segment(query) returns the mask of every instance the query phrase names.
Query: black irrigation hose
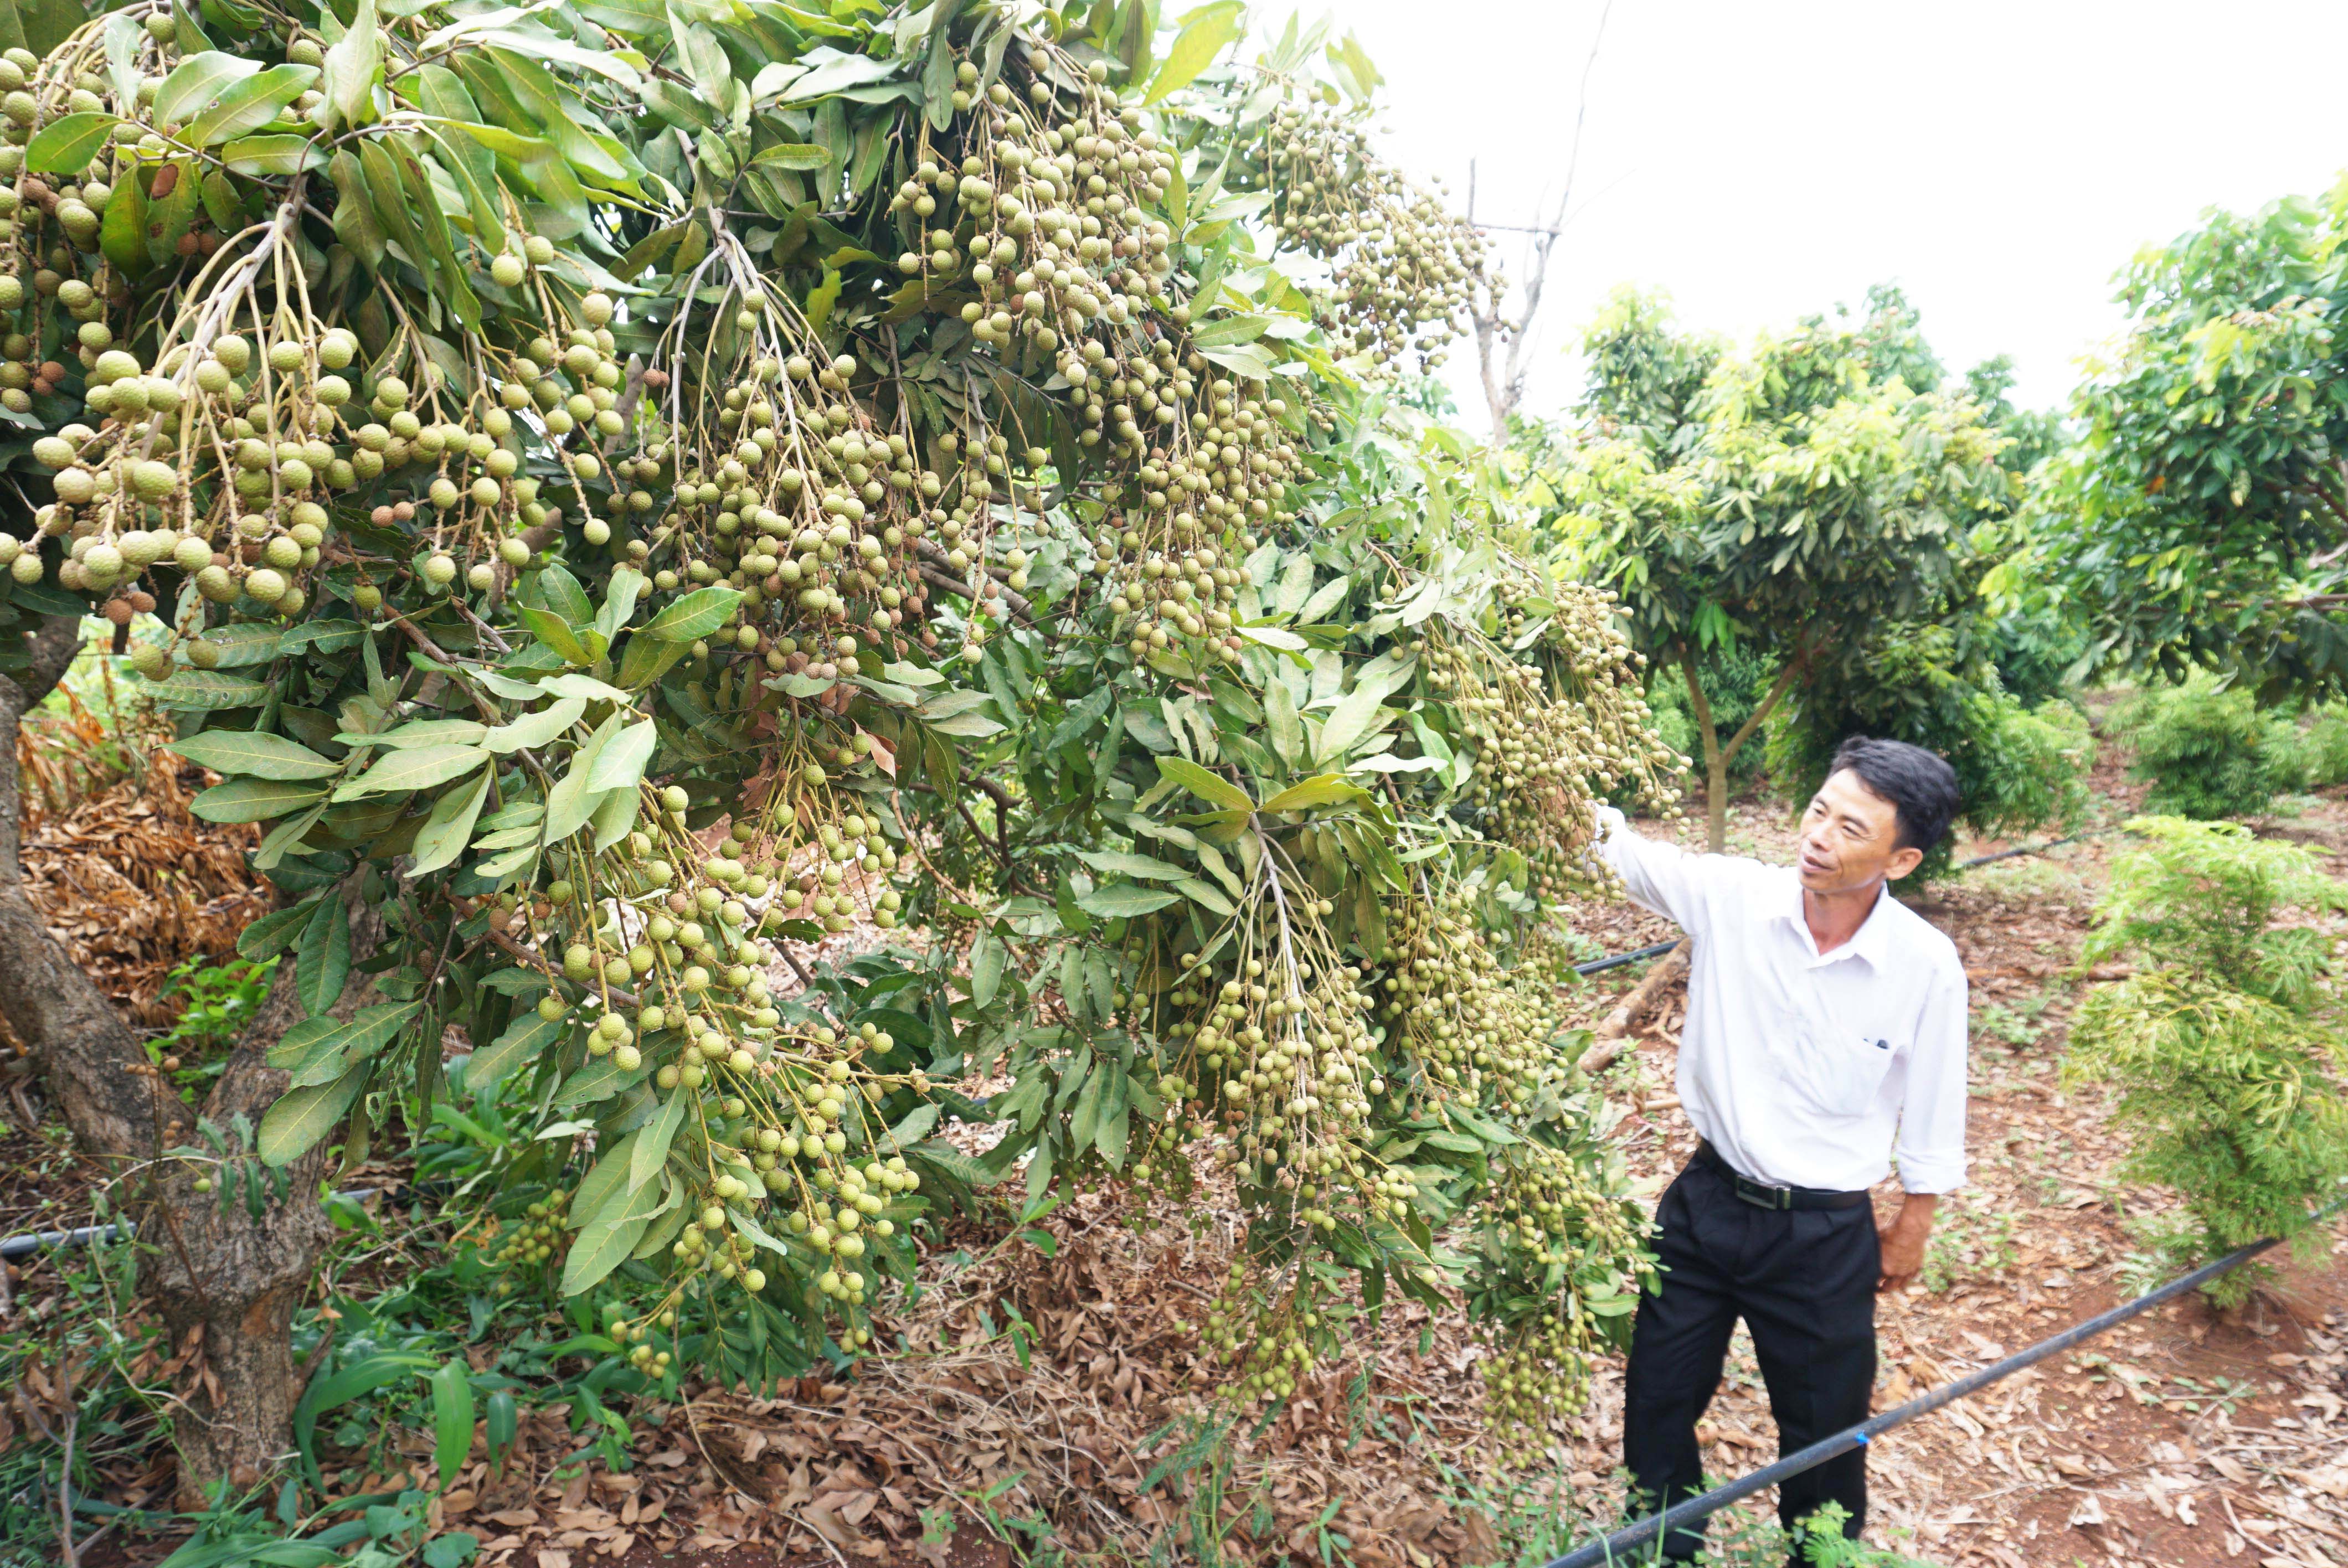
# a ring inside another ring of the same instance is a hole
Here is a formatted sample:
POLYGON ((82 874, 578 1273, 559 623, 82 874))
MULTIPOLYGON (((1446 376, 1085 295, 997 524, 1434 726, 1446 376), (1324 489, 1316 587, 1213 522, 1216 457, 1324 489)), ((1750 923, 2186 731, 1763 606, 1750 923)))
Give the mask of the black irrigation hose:
MULTIPOLYGON (((0 1262, 26 1256, 46 1249, 109 1243, 120 1236, 127 1229, 127 1222, 78 1227, 71 1230, 26 1233, 0 1239, 0 1262)), ((403 1185, 396 1188, 366 1188, 343 1191, 335 1195, 356 1202, 378 1195, 388 1197, 416 1190, 403 1185)))
POLYGON ((1673 938, 1627 952, 1572 966, 1576 973, 1586 976, 1664 954, 1678 945, 1680 938, 1673 938))
POLYGON ((2091 835, 2078 834, 2054 839, 2042 845, 2019 846, 1972 858, 1951 866, 1952 871, 1961 871, 2013 857, 2037 855, 2063 845, 2075 842, 2091 835))
MULTIPOLYGON (((1664 1532, 1704 1521, 1715 1512, 1869 1442, 1873 1439, 2092 1337, 2229 1272, 2280 1244, 2280 1238, 2270 1237, 2252 1243, 2140 1296, 2077 1325, 2008 1358, 1811 1445, 1735 1481, 1644 1519, 1550 1561, 1544 1568, 1593 1568, 1626 1560, 1618 1555, 1645 1545, 1664 1532)), ((2348 1206, 2346 1197, 2318 1210, 2310 1222, 2317 1224, 2348 1206)))

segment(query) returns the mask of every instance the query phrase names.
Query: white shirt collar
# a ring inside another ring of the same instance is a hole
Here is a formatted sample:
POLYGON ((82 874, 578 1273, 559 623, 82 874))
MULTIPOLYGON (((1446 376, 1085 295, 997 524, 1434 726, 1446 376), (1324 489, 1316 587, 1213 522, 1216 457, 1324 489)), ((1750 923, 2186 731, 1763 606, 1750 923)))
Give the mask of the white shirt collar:
POLYGON ((1811 955, 1811 967, 1837 962, 1851 956, 1862 958, 1879 973, 1886 966, 1887 947, 1891 939, 1891 924, 1898 917, 1890 911, 1895 902, 1885 885, 1879 885, 1878 897, 1863 923, 1849 939, 1828 953, 1819 954, 1807 920, 1803 887, 1797 871, 1787 868, 1792 893, 1790 907, 1780 916, 1790 921, 1811 955))

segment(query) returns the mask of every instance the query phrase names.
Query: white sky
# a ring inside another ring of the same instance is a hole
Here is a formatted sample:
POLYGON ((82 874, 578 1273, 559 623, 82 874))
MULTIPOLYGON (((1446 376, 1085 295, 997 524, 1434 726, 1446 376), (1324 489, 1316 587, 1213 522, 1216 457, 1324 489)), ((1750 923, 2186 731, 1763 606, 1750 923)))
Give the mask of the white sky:
MULTIPOLYGON (((1669 290, 1682 322, 1745 337, 1894 281, 1920 306, 1926 333, 1953 372, 2001 351, 2014 357, 2025 405, 2062 405, 2075 381, 2075 360, 2116 330, 2111 278, 2141 244, 2174 238, 2207 206, 2255 207, 2283 194, 2322 192, 2348 160, 2348 98, 2339 87, 2338 62, 2348 56, 2348 6, 2271 0, 2083 4, 2076 0, 1982 0, 1955 7, 1897 0, 1614 0, 1591 80, 1576 195, 1529 349, 1529 413, 1560 413, 1579 384, 1568 350, 1608 292, 1624 281, 1669 290)), ((1385 149, 1418 177, 1445 177, 1458 205, 1476 159, 1478 218, 1529 225, 1561 185, 1577 94, 1601 0, 1331 0, 1339 36, 1350 27, 1386 78, 1385 149)), ((1447 366, 1469 426, 1483 425, 1468 342, 1447 366)), ((1520 275, 1522 236, 1499 235, 1510 274, 1520 275)))

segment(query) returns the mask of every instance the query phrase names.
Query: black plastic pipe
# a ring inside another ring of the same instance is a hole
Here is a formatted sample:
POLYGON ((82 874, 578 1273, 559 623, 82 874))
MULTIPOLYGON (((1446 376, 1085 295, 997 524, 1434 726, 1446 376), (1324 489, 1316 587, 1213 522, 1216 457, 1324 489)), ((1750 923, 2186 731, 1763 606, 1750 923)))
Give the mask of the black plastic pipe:
MULTIPOLYGON (((2138 1297, 2076 1325, 2010 1357, 1803 1449, 1743 1478, 1614 1532, 1550 1561, 1544 1568, 1592 1568, 1628 1561, 1623 1555, 1658 1539, 1663 1532, 1694 1524, 1731 1504, 1869 1442, 1875 1437, 1913 1420, 2111 1328, 2223 1275, 2279 1245, 2281 1238, 2270 1237, 2250 1244, 2138 1297)), ((2348 1205, 2346 1198, 2329 1204, 2312 1218, 2318 1223, 2348 1205)))

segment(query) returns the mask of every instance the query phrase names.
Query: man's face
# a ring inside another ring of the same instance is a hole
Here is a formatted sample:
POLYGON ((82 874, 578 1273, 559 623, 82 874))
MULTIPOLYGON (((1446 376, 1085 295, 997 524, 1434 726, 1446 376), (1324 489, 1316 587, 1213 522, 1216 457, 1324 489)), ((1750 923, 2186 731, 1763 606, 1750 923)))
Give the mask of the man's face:
POLYGON ((1860 891, 1880 880, 1901 878, 1921 863, 1922 852, 1913 847, 1899 847, 1897 813, 1893 804, 1869 791, 1855 772, 1846 769, 1832 774, 1810 802, 1802 822, 1797 868, 1801 884, 1809 891, 1822 895, 1860 891))

